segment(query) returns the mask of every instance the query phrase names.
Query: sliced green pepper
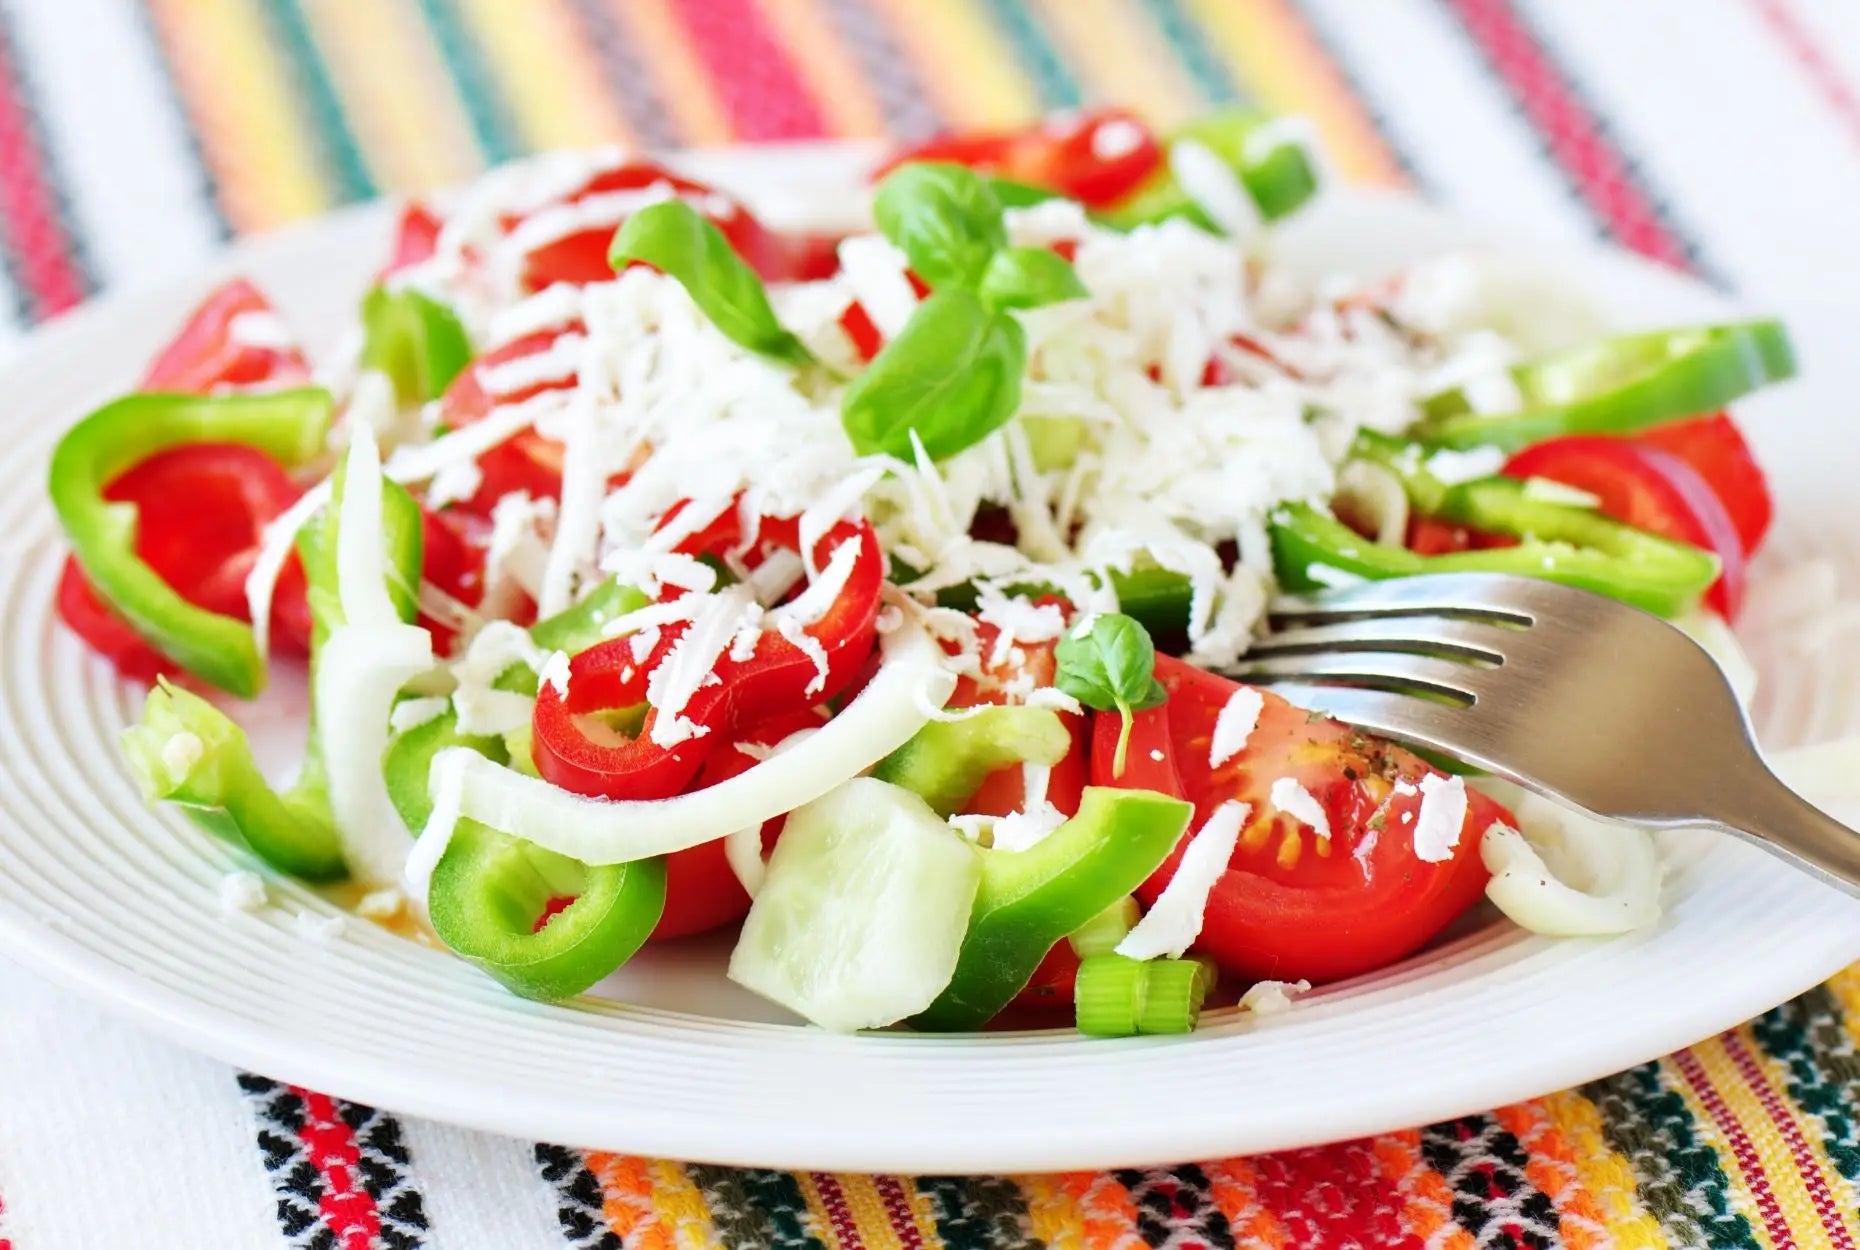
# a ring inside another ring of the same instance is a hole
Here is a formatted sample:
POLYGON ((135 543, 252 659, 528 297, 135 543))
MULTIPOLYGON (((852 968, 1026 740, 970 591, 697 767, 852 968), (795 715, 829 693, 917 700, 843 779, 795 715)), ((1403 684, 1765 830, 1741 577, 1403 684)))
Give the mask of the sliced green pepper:
POLYGON ((459 746, 468 747, 499 763, 508 763, 502 738, 490 735, 466 735, 459 732, 455 712, 448 710, 433 719, 406 729, 391 740, 383 758, 384 778, 390 799, 409 832, 417 837, 426 826, 433 806, 429 782, 433 758, 442 750, 459 746))
MULTIPOLYGON (((1265 128, 1275 122, 1273 115, 1253 110, 1232 110, 1206 115, 1174 132, 1165 143, 1170 149, 1183 142, 1197 143, 1220 160, 1236 177, 1267 222, 1287 216, 1308 201, 1320 186, 1317 169, 1304 145, 1290 138, 1263 143, 1272 136, 1265 128)), ((1107 224, 1123 229, 1180 216, 1218 234, 1223 231, 1185 190, 1167 163, 1122 203, 1102 214, 1107 224)))
POLYGON ((448 307, 412 289, 392 291, 377 286, 365 296, 361 310, 365 336, 360 362, 363 367, 380 370, 392 380, 401 404, 418 404, 437 398, 472 359, 472 346, 461 322, 448 307))
MULTIPOLYGON (((299 530, 295 543, 306 574, 307 597, 312 615, 312 651, 313 657, 331 631, 344 623, 338 583, 337 539, 347 463, 338 465, 331 479, 331 499, 318 516, 299 530)), ((423 518, 420 506, 403 485, 384 478, 382 484, 382 521, 389 594, 403 621, 413 622, 418 614, 418 590, 424 558, 423 518)))
POLYGON ((1287 591, 1311 592, 1335 585, 1334 573, 1371 580, 1451 572, 1499 572, 1542 578, 1601 593, 1662 616, 1675 616, 1691 608, 1718 577, 1718 560, 1710 553, 1642 531, 1583 507, 1532 498, 1523 481, 1496 476, 1447 486, 1425 469, 1422 450, 1365 432, 1357 438, 1354 453, 1391 469, 1402 482, 1414 511, 1483 532, 1519 538, 1517 546, 1422 556, 1404 548, 1379 545, 1311 504, 1286 504, 1271 516, 1269 529, 1278 580, 1287 591))
POLYGON ((51 459, 49 493, 73 552, 100 597, 158 651, 184 669, 233 694, 249 698, 263 687, 266 673, 249 623, 194 606, 177 593, 134 552, 137 512, 133 505, 107 501, 103 493, 111 481, 133 466, 168 448, 195 443, 235 443, 259 449, 288 467, 304 464, 323 452, 334 407, 329 393, 317 387, 269 393, 202 396, 155 394, 127 396, 95 410, 61 439, 51 459))
POLYGON ((1071 735, 1057 713, 1044 707, 991 706, 966 719, 948 722, 930 721, 903 745, 879 762, 871 775, 919 794, 938 815, 948 816, 979 789, 990 773, 1016 764, 1029 763, 1051 766, 1064 758, 1071 746, 1071 735))
POLYGON ((310 881, 335 880, 347 875, 340 844, 324 794, 320 769, 308 764, 297 785, 282 795, 273 789, 258 769, 245 732, 218 709, 199 696, 163 681, 149 693, 140 723, 124 731, 124 749, 150 803, 166 800, 181 805, 205 829, 244 844, 271 867, 310 881))
MULTIPOLYGON (((610 577, 575 604, 531 626, 529 632, 536 646, 546 652, 562 651, 571 656, 602 641, 606 624, 616 618, 646 605, 650 600, 636 588, 610 577)), ((539 675, 527 665, 519 663, 508 668, 494 680, 495 689, 535 696, 539 689, 539 675)))
POLYGON ((521 996, 547 1001, 579 994, 618 968, 642 945, 657 923, 664 905, 666 878, 663 858, 595 868, 470 820, 460 821, 432 876, 428 907, 434 930, 444 943, 521 996), (573 899, 556 911, 556 901, 573 899))
POLYGON ((911 1023, 927 1031, 975 1030, 996 1014, 1024 987, 1050 948, 1135 889, 1164 861, 1186 829, 1193 810, 1188 803, 1150 791, 1089 787, 1084 790, 1077 815, 1030 848, 1014 852, 988 851, 983 854, 981 881, 952 981, 934 1003, 911 1023))
POLYGON ((1553 437, 1586 433, 1626 434, 1679 418, 1709 413, 1766 384, 1794 376, 1796 365, 1792 344, 1781 322, 1761 321, 1640 333, 1604 339, 1515 367, 1510 373, 1522 396, 1523 407, 1510 413, 1478 413, 1461 389, 1446 391, 1423 401, 1424 419, 1412 430, 1415 437, 1432 445, 1460 448, 1491 444, 1511 451, 1553 437))
MULTIPOLYGON (((1146 566, 1127 571, 1113 570, 1108 574, 1121 611, 1137 620, 1153 635, 1173 636, 1187 628, 1193 588, 1187 575, 1170 570, 1146 566)), ((978 605, 977 589, 972 583, 962 583, 936 592, 937 606, 973 613, 978 605)), ((1065 595, 1061 588, 1047 583, 1022 583, 1003 588, 1006 594, 1031 598, 1065 595)), ((893 557, 891 580, 905 584, 917 574, 893 557)))

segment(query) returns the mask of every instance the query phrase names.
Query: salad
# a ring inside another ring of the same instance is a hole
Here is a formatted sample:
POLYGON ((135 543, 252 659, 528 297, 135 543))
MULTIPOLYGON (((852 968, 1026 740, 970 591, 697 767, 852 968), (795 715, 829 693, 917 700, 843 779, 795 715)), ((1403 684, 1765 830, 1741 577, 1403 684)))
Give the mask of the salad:
POLYGON ((1275 225, 1311 200, 1321 179, 1299 126, 1252 114, 1216 114, 1166 136, 1112 109, 903 151, 872 176, 870 231, 839 237, 772 230, 732 195, 619 153, 553 153, 496 170, 456 193, 409 205, 345 345, 314 362, 259 289, 236 279, 206 298, 129 394, 84 417, 56 447, 49 490, 72 550, 57 594, 61 619, 124 677, 153 686, 124 747, 151 800, 173 802, 280 874, 365 891, 364 914, 406 913, 515 994, 552 1001, 585 992, 649 943, 736 927, 731 978, 827 1029, 970 1030, 1068 1016, 1096 1036, 1188 1032, 1212 994, 1270 1011, 1298 988, 1371 972, 1412 954, 1484 897, 1522 926, 1560 935, 1622 932, 1658 915, 1659 866, 1650 842, 1359 732, 1224 676, 1263 632, 1273 596, 1435 571, 1493 569, 1566 581, 1681 620, 1722 651, 1771 515, 1764 477, 1724 405, 1794 369, 1784 330, 1765 320, 1563 342, 1545 292, 1490 261, 1450 255, 1366 284, 1344 273, 1312 282, 1275 259, 1275 225), (279 665, 307 665, 312 698, 301 768, 273 781, 216 697, 251 698, 279 665))

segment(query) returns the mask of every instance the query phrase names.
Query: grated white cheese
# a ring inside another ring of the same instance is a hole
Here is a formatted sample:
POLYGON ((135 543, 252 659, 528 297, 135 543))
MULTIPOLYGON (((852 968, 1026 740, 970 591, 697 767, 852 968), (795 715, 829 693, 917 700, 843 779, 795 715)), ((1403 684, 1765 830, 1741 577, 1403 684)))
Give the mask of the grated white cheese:
POLYGON ((1244 750, 1248 740, 1256 727, 1264 706, 1264 697, 1257 689, 1241 685, 1226 701, 1218 714, 1210 741, 1209 754, 1209 767, 1218 768, 1244 750))
POLYGON ((597 449, 597 419, 593 400, 580 392, 569 405, 560 509, 537 600, 537 613, 544 618, 563 611, 572 604, 578 575, 595 561, 600 535, 603 486, 606 476, 597 449))
POLYGON ((582 287, 567 283, 555 283, 539 292, 501 309, 493 316, 485 346, 486 350, 494 350, 516 340, 547 330, 566 326, 582 316, 582 287))
POLYGON ((327 479, 310 489, 264 527, 258 549, 244 585, 249 617, 254 626, 254 637, 261 660, 268 655, 272 601, 278 580, 293 551, 296 536, 305 524, 328 503, 332 493, 331 482, 327 479))
POLYGON ((254 912, 265 906, 269 900, 265 881, 253 871, 237 870, 223 874, 218 883, 217 895, 220 908, 223 913, 254 912))
POLYGON ((1278 811, 1311 828, 1318 838, 1329 840, 1331 833, 1328 817, 1320 802, 1300 783, 1292 777, 1281 777, 1274 782, 1270 791, 1270 800, 1278 811))
POLYGON ((1416 857, 1424 862, 1437 863, 1450 859, 1460 840, 1468 809, 1468 798, 1464 780, 1458 776, 1448 777, 1430 773, 1420 781, 1421 803, 1412 834, 1416 857))
POLYGON ((311 911, 298 911, 293 916, 293 928, 298 936, 316 946, 327 946, 342 934, 346 926, 346 918, 340 914, 323 916, 311 911))
POLYGON ((539 671, 539 681, 553 689, 559 698, 567 699, 570 676, 570 660, 568 654, 560 649, 550 654, 539 671))
POLYGON ((496 678, 514 664, 523 664, 535 670, 541 667, 545 658, 524 629, 508 621, 491 621, 473 637, 463 656, 450 667, 458 686, 452 696, 460 733, 470 735, 502 735, 528 723, 533 713, 533 700, 520 693, 493 689, 496 678))
POLYGON ((750 609, 761 610, 740 585, 714 595, 704 596, 689 626, 648 678, 647 701, 658 712, 649 737, 657 745, 668 748, 709 733, 709 729, 681 716, 691 698, 705 683, 732 642, 750 609))
POLYGON ((1426 458, 1425 470, 1446 485, 1455 485, 1495 475, 1503 468, 1507 453, 1497 447, 1483 446, 1462 450, 1443 448, 1435 451, 1426 458))
POLYGON ((1312 987, 1310 982, 1302 979, 1296 982, 1266 981, 1257 982, 1242 994, 1238 1004, 1241 1009, 1260 1016, 1280 1014, 1290 1009, 1293 997, 1308 992, 1312 987))
POLYGON ((451 709, 451 699, 447 695, 408 698, 397 702, 390 713, 389 722, 390 729, 396 733, 402 733, 434 720, 451 709))
POLYGON ((268 311, 247 311, 236 315, 227 323, 227 337, 231 342, 244 346, 280 352, 296 350, 301 346, 298 336, 278 314, 268 311))
POLYGON ((839 543, 834 549, 825 567, 810 582, 806 590, 792 601, 769 614, 779 622, 791 621, 797 627, 810 626, 820 621, 839 599, 856 566, 862 544, 858 538, 849 538, 839 543))
POLYGON ((355 913, 362 918, 377 921, 393 919, 404 911, 408 902, 407 896, 398 888, 388 887, 364 894, 355 904, 355 913))
POLYGON ((525 255, 575 234, 597 229, 616 228, 628 216, 654 204, 677 198, 676 190, 668 181, 659 180, 642 189, 603 192, 543 208, 526 217, 508 236, 507 248, 514 253, 525 255))
POLYGON ((1229 866, 1242 828, 1251 812, 1248 804, 1229 799, 1217 806, 1183 851, 1177 870, 1149 910, 1117 945, 1114 952, 1133 959, 1182 956, 1200 935, 1210 891, 1229 866))
POLYGON ((991 826, 991 845, 993 849, 1005 852, 1020 852, 1036 846, 1066 822, 1066 816, 1043 798, 1037 802, 1030 800, 1027 809, 1006 814, 996 819, 991 826))

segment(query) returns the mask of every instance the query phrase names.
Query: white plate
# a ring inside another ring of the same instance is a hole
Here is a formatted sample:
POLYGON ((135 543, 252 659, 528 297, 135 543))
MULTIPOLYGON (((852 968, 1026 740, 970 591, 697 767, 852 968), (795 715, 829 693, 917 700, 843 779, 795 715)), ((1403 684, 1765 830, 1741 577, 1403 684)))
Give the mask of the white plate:
MULTIPOLYGON (((549 1007, 516 1000, 462 962, 356 921, 325 946, 300 935, 295 913, 330 914, 329 905, 288 882, 272 885, 273 906, 254 915, 221 913, 216 886, 244 858, 181 820, 145 810, 113 744, 139 701, 53 623, 52 595, 62 551, 41 484, 51 440, 92 404, 123 388, 205 282, 109 299, 43 331, 0 377, 0 436, 8 442, 0 478, 0 949, 28 965, 221 1059, 388 1109, 536 1138, 681 1158, 792 1168, 933 1172, 1067 1169, 1265 1151, 1408 1126, 1561 1088, 1670 1051, 1756 1014, 1860 957, 1860 908, 1744 846, 1707 838, 1671 846, 1666 918, 1654 929, 1618 941, 1546 941, 1491 922, 1394 970, 1312 995, 1286 1015, 1258 1021, 1218 1012, 1192 1038, 1102 1042, 1062 1032, 979 1037, 831 1036, 796 1026, 721 980, 717 942, 652 951, 606 987, 616 998, 549 1007)), ((315 339, 332 335, 382 253, 389 216, 374 207, 238 247, 227 263, 253 275, 315 339)), ((1344 193, 1297 225, 1285 244, 1297 256, 1373 270, 1468 239, 1465 230, 1411 200, 1344 193)), ((1724 305, 1704 287, 1630 259, 1593 250, 1545 258, 1627 325, 1722 316, 1724 305)), ((1773 645, 1765 655, 1764 734, 1776 744, 1850 728, 1851 707, 1825 696, 1854 688, 1853 656, 1826 655, 1812 668, 1773 645)), ((814 151, 710 157, 706 173, 747 191, 787 188, 782 217, 849 200, 847 154, 814 151)), ((1785 498, 1825 487, 1855 466, 1835 462, 1850 444, 1805 436, 1799 417, 1791 444, 1764 447, 1785 498)))

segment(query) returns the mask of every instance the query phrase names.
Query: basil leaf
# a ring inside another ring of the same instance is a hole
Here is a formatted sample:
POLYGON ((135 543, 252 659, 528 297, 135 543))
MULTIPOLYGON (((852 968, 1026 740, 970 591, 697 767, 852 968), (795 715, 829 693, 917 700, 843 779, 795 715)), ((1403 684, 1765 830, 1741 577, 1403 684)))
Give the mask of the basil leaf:
POLYGON ((1058 192, 1034 184, 1001 177, 989 177, 987 183, 1004 209, 1017 209, 1029 207, 1052 200, 1063 198, 1058 192))
POLYGON ((1009 314, 988 310, 972 292, 951 288, 932 292, 918 307, 899 334, 845 392, 842 403, 841 421, 854 447, 861 455, 883 453, 908 461, 914 456, 909 434, 914 429, 932 459, 943 459, 977 442, 1009 420, 1018 409, 1026 352, 1025 332, 1009 314))
POLYGON ((761 279, 736 252, 719 228, 682 200, 668 200, 645 207, 631 215, 617 232, 609 249, 609 262, 617 272, 633 261, 644 262, 680 282, 697 305, 725 336, 751 351, 799 367, 814 360, 803 344, 777 321, 761 279))
POLYGON ((879 183, 874 202, 874 216, 882 234, 903 251, 916 275, 933 288, 956 287, 972 289, 979 283, 991 257, 1007 243, 1002 206, 985 177, 963 166, 931 162, 914 162, 896 168, 879 183))
POLYGON ((1011 247, 996 253, 985 270, 977 294, 991 308, 1033 308, 1085 297, 1088 293, 1071 263, 1048 249, 1035 247, 1011 247))
POLYGON ((1057 670, 1055 683, 1061 690, 1096 710, 1127 712, 1155 707, 1164 701, 1166 693, 1154 676, 1155 652, 1149 634, 1137 620, 1120 612, 1099 616, 1085 635, 1077 638, 1070 633, 1056 647, 1057 670))

